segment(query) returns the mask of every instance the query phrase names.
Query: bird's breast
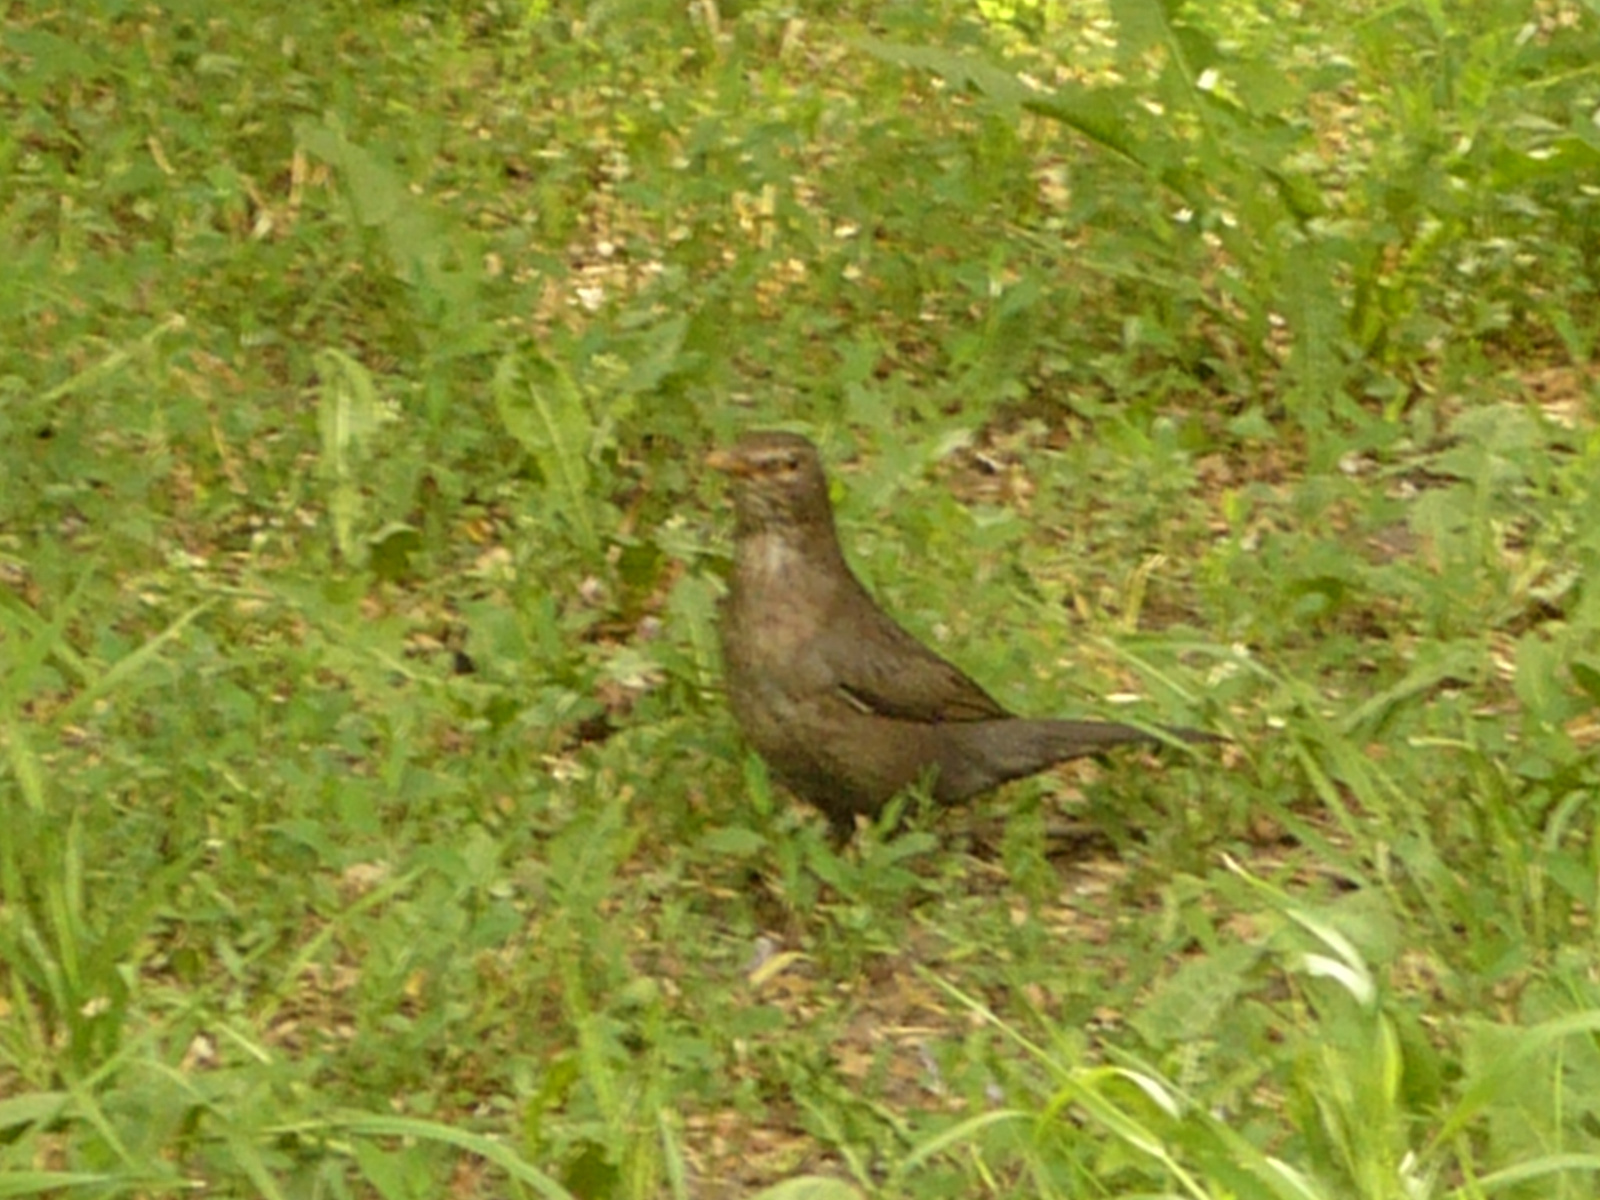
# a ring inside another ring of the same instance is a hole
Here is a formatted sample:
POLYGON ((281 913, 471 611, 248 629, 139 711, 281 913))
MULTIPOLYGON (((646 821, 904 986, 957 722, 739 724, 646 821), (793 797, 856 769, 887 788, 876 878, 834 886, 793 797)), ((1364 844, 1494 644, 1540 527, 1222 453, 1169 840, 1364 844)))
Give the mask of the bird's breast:
POLYGON ((725 629, 728 639, 732 669, 760 676, 761 686, 807 686, 812 657, 811 648, 824 631, 835 605, 829 573, 817 570, 790 538, 760 533, 742 540, 737 553, 728 604, 729 625, 725 629))

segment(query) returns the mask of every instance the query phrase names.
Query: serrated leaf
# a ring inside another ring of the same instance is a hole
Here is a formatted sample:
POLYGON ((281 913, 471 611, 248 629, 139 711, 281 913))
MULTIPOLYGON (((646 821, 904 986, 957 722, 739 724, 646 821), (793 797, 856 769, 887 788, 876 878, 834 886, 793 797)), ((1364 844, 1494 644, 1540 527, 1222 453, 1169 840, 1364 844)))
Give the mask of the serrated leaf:
POLYGON ((1129 115, 1138 111, 1138 98, 1127 87, 1091 88, 1075 85, 1065 85, 1046 95, 1030 95, 1025 104, 1029 111, 1064 124, 1098 145, 1147 170, 1153 169, 1144 150, 1138 127, 1129 115))
POLYGON ((1221 1020, 1243 992, 1262 951, 1254 945, 1234 945, 1186 963, 1156 987, 1152 995, 1130 1019, 1131 1025, 1153 1046, 1164 1047, 1216 1036, 1221 1020))
POLYGON ((855 47, 886 62, 932 72, 942 78, 954 89, 974 88, 1002 105, 1013 106, 1020 104, 1034 94, 1015 74, 981 57, 942 49, 883 42, 872 39, 851 39, 855 47))
POLYGON ((341 125, 331 121, 320 125, 303 123, 296 128, 297 141, 304 148, 333 167, 345 182, 345 193, 357 218, 363 225, 374 226, 388 223, 406 202, 405 189, 397 173, 365 148, 349 140, 341 125))
POLYGON ((629 393, 647 391, 653 388, 676 368, 689 323, 687 315, 670 319, 644 332, 638 339, 639 355, 633 359, 629 372, 620 385, 622 391, 629 393))
POLYGON ((1137 57, 1151 47, 1169 41, 1171 34, 1167 11, 1157 0, 1111 0, 1109 8, 1118 29, 1117 45, 1119 57, 1125 62, 1137 57))
POLYGON ((587 554, 599 553, 601 539, 594 518, 589 457, 596 430, 576 384, 561 366, 536 353, 528 352, 520 356, 507 355, 497 367, 494 388, 497 410, 507 430, 533 458, 543 476, 549 508, 563 518, 587 554))
POLYGON ((319 473, 331 487, 328 502, 338 552, 345 561, 365 562, 365 548, 356 537, 356 525, 366 503, 356 468, 383 418, 373 378, 364 365, 349 355, 327 348, 313 356, 319 379, 318 414, 321 443, 319 473))
POLYGON ((1556 682, 1561 664, 1562 648, 1546 639, 1542 632, 1536 630, 1522 636, 1516 646, 1514 688, 1529 717, 1536 722, 1559 724, 1567 715, 1562 706, 1562 693, 1556 682))

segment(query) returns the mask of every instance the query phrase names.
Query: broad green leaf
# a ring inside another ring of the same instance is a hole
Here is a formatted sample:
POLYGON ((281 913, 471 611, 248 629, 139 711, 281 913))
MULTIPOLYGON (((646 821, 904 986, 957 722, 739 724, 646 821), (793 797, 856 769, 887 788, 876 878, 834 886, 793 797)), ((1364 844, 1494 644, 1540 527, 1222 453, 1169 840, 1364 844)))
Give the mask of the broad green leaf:
POLYGON ((503 358, 495 374, 494 390, 497 409, 508 431, 532 457, 543 478, 549 511, 571 529, 584 552, 592 556, 599 552, 601 539, 596 523, 589 458, 597 429, 575 383, 562 367, 534 351, 503 358))

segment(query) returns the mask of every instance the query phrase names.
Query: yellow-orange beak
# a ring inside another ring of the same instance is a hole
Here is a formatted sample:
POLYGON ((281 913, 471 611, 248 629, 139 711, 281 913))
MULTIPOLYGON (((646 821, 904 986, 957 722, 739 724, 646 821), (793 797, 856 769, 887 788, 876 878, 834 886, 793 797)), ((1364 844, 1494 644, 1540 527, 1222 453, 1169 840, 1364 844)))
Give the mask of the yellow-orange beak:
POLYGON ((714 470, 743 478, 753 474, 752 464, 747 459, 724 450, 713 450, 704 459, 705 465, 714 470))

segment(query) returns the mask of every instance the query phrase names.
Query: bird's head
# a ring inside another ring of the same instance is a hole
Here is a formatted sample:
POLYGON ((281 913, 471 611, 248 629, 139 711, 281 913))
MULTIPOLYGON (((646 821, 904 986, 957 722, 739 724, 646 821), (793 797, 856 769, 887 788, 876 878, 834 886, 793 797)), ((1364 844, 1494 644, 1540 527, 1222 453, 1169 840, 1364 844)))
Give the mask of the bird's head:
POLYGON ((801 435, 783 432, 765 431, 745 434, 729 449, 715 451, 706 458, 707 465, 732 477, 737 529, 739 533, 818 528, 831 532, 833 524, 827 482, 816 447, 801 435))

